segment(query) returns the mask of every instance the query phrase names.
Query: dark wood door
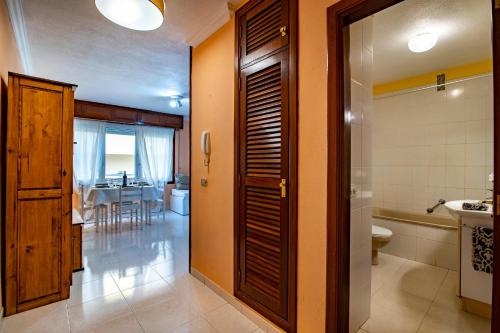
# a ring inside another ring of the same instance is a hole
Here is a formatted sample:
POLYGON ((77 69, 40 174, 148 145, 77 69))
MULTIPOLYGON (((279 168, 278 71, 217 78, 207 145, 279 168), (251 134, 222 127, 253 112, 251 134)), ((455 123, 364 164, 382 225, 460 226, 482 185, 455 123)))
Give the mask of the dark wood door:
POLYGON ((240 52, 240 62, 242 66, 271 53, 289 44, 289 0, 264 0, 255 5, 244 14, 240 16, 239 26, 240 52))
POLYGON ((295 332, 296 300, 296 110, 296 23, 296 2, 285 0, 252 0, 237 12, 238 62, 238 82, 236 123, 237 129, 236 146, 235 229, 235 295, 247 304, 287 331, 295 332))
POLYGON ((73 108, 73 87, 27 77, 11 74, 9 78, 9 107, 7 123, 6 196, 5 234, 6 240, 5 297, 6 315, 12 314, 69 297, 69 290, 71 274, 71 208, 72 174, 73 108))
POLYGON ((287 317, 288 289, 288 241, 289 237, 288 226, 288 202, 287 187, 289 175, 288 152, 288 53, 284 51, 257 63, 241 71, 240 124, 240 212, 239 225, 240 239, 240 270, 239 289, 283 318, 287 317))

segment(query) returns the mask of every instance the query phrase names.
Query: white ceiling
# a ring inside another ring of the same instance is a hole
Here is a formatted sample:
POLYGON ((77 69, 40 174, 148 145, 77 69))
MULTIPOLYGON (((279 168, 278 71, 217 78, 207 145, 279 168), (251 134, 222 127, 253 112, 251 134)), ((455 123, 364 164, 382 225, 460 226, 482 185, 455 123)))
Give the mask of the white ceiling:
MULTIPOLYGON (((151 110, 155 111, 188 115, 189 105, 189 45, 197 44, 206 37, 207 28, 215 29, 230 17, 226 0, 166 0, 166 23, 159 29, 149 32, 134 31, 119 26, 108 20, 99 13, 95 6, 94 0, 23 0, 21 6, 29 51, 28 58, 31 63, 31 75, 78 84, 76 98, 86 100, 151 110), (183 107, 179 109, 169 107, 169 95, 183 95, 183 107)), ((240 0, 230 0, 229 3, 236 3, 240 0)))
POLYGON ((450 67, 471 63, 492 58, 491 41, 491 0, 406 0, 399 4, 389 8, 374 15, 373 32, 374 64, 374 83, 383 83, 443 69, 450 67), (424 32, 434 32, 438 34, 439 40, 436 46, 428 52, 422 53, 413 53, 409 51, 407 44, 409 39, 413 36, 424 32))

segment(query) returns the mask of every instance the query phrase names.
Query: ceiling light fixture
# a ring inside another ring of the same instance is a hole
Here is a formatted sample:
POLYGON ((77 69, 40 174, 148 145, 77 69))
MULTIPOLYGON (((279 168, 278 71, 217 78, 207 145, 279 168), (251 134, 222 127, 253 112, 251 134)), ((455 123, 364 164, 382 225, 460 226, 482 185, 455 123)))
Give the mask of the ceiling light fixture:
POLYGON ((416 53, 420 53, 425 52, 431 49, 436 45, 438 40, 438 36, 434 33, 421 33, 423 34, 418 34, 410 39, 408 43, 408 47, 412 52, 416 53))
POLYGON ((182 107, 182 103, 181 101, 182 97, 180 96, 172 96, 169 104, 171 108, 180 108, 182 107))
POLYGON ((158 28, 163 24, 165 7, 164 0, 94 0, 97 8, 101 14, 111 21, 119 25, 130 29, 144 31, 154 30, 158 28))

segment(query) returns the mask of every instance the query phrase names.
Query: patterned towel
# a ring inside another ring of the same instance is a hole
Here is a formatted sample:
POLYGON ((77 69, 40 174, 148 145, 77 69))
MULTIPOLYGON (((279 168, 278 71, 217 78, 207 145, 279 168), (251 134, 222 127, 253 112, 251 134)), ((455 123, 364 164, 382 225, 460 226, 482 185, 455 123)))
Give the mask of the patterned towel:
POLYGON ((475 226, 473 228, 472 237, 473 255, 472 262, 474 270, 491 274, 493 273, 493 229, 487 227, 475 226))

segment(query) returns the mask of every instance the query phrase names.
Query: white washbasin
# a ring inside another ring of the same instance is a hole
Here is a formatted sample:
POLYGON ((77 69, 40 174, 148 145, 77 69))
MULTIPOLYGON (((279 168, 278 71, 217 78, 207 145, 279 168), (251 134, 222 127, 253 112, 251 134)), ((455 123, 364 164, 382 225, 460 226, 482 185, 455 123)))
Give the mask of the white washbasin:
POLYGON ((485 211, 481 211, 463 210, 462 205, 467 202, 468 203, 476 203, 481 200, 474 200, 458 200, 446 202, 445 206, 447 209, 455 218, 459 219, 463 217, 469 217, 480 218, 491 219, 493 212, 492 208, 493 208, 491 204, 486 204, 489 210, 485 211))

